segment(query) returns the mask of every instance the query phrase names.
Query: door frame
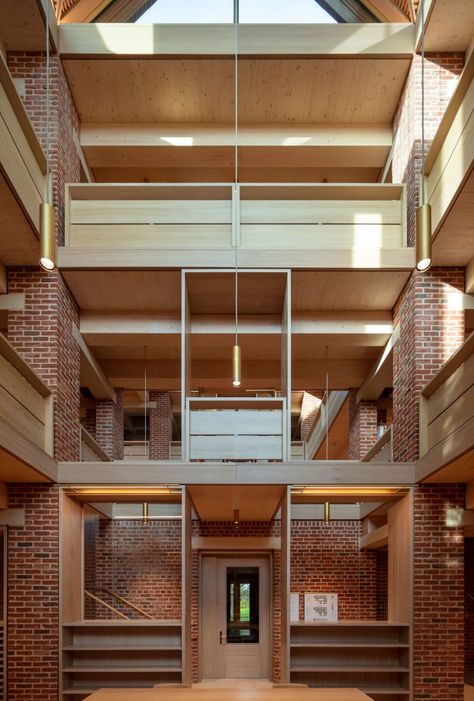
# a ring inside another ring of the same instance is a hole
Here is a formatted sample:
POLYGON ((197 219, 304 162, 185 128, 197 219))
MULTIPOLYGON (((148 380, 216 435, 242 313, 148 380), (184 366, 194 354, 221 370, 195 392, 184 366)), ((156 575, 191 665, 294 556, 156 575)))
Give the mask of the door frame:
POLYGON ((224 560, 248 561, 249 560, 267 560, 268 564, 268 647, 267 654, 268 676, 271 681, 273 678, 273 636, 274 632, 273 619, 274 606, 273 601, 274 596, 273 591, 274 556, 272 551, 263 551, 259 550, 255 551, 244 550, 240 551, 233 550, 229 551, 209 551, 199 551, 198 574, 198 657, 198 669, 199 681, 203 679, 202 670, 203 663, 202 656, 203 638, 202 634, 203 628, 203 622, 202 618, 203 610, 202 588, 203 566, 203 559, 206 557, 213 557, 224 560))

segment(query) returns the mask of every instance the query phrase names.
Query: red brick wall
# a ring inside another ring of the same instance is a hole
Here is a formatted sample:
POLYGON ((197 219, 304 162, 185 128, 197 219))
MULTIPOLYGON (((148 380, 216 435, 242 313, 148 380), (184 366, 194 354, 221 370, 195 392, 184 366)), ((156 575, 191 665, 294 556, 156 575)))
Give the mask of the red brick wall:
POLYGON ((394 345, 393 360, 394 384, 393 389, 393 442, 394 460, 407 461, 416 460, 419 456, 419 434, 418 421, 420 392, 441 366, 465 340, 465 321, 461 303, 464 289, 464 268, 440 268, 434 267, 426 273, 413 273, 394 309, 394 324, 400 327, 399 341, 394 345))
POLYGON ((474 537, 465 538, 465 612, 466 616, 465 621, 465 664, 466 670, 474 674, 474 580, 474 537))
POLYGON ((169 392, 153 391, 149 391, 149 400, 156 403, 156 409, 150 409, 149 416, 149 460, 169 460, 169 445, 172 438, 172 425, 171 402, 169 392))
POLYGON ((25 361, 33 368, 52 391, 54 399, 54 454, 57 461, 78 460, 80 452, 79 415, 80 385, 80 350, 72 335, 72 324, 79 325, 79 311, 60 273, 46 273, 39 268, 8 268, 8 283, 10 292, 25 292, 25 312, 8 312, 8 339, 25 361))
POLYGON ((380 550, 375 551, 376 559, 376 607, 377 611, 376 616, 377 620, 387 620, 388 616, 388 551, 380 550))
POLYGON ((323 391, 318 392, 311 392, 313 393, 304 392, 303 395, 301 410, 301 440, 305 441, 308 440, 309 435, 316 415, 320 406, 324 395, 323 391))
POLYGON ((300 592, 300 618, 304 620, 304 592, 325 592, 338 594, 339 618, 349 620, 375 620, 377 616, 377 575, 376 556, 374 552, 360 551, 359 540, 362 533, 362 526, 360 521, 331 521, 329 526, 320 521, 291 521, 291 592, 300 592))
POLYGON ((452 528, 446 526, 446 514, 449 507, 464 507, 464 485, 429 484, 421 486, 415 491, 414 504, 414 701, 463 701, 464 655, 464 555, 463 528, 452 528))
MULTIPOLYGON (((144 521, 134 520, 122 520, 112 521, 100 520, 98 528, 91 525, 86 542, 86 570, 89 586, 95 585, 98 595, 120 609, 120 605, 105 596, 99 590, 104 587, 125 598, 158 619, 172 620, 181 619, 181 522, 177 520, 144 521)), ((115 617, 104 607, 96 605, 95 612, 97 618, 108 618, 115 617)), ((128 609, 124 609, 131 618, 134 614, 128 609)))
POLYGON ((8 485, 9 504, 10 508, 25 508, 26 527, 9 527, 8 539, 8 698, 12 701, 58 701, 58 661, 59 647, 58 602, 59 580, 59 498, 57 486, 27 484, 8 485))
POLYGON ((370 401, 356 401, 357 389, 352 389, 349 396, 349 459, 354 460, 361 460, 364 456, 375 444, 377 440, 377 409, 376 402, 370 401))
MULTIPOLYGON (((412 63, 394 123, 394 133, 399 130, 393 156, 392 169, 393 182, 403 182, 407 183, 408 245, 415 245, 415 209, 418 204, 419 188, 419 175, 421 167, 421 57, 415 56, 412 63)), ((437 54, 426 54, 425 73, 425 123, 426 153, 439 125, 450 98, 453 86, 462 71, 464 63, 464 54, 439 53, 437 54)))
POLYGON ((95 437, 98 443, 112 460, 123 460, 124 454, 124 425, 123 394, 121 389, 115 388, 116 396, 116 402, 106 400, 102 401, 97 401, 96 408, 96 414, 95 437))
MULTIPOLYGON (((73 138, 73 128, 78 134, 79 128, 79 120, 61 63, 54 54, 51 58, 50 89, 51 115, 50 120, 50 158, 53 183, 53 197, 57 220, 57 239, 59 246, 64 244, 64 203, 65 183, 80 182, 80 162, 73 138)), ((43 52, 8 52, 8 66, 13 77, 25 79, 25 91, 24 104, 43 149, 46 145, 46 58, 43 52)))

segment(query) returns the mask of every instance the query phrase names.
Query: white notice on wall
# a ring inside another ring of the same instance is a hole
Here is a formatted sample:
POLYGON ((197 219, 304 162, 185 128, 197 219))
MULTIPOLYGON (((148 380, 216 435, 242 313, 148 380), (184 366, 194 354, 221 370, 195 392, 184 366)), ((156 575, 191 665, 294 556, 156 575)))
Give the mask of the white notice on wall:
POLYGON ((299 593, 293 593, 293 591, 290 595, 290 622, 299 622, 299 593))
POLYGON ((305 621, 309 622, 328 621, 338 621, 338 595, 333 593, 305 593, 304 597, 305 605, 305 621))

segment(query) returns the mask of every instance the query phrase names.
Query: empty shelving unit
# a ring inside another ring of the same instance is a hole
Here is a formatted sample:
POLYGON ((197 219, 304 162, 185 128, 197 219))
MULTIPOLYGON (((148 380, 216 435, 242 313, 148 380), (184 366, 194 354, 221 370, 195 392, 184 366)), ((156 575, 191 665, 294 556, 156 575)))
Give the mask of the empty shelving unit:
POLYGON ((290 667, 291 681, 295 683, 305 683, 312 687, 358 687, 376 701, 410 701, 410 625, 400 623, 359 621, 361 622, 341 621, 336 623, 295 623, 291 625, 290 650, 290 667))
POLYGON ((76 699, 80 701, 99 688, 110 687, 151 687, 160 683, 181 683, 182 673, 182 627, 180 621, 140 621, 95 620, 73 623, 68 623, 63 626, 62 648, 62 689, 63 699, 76 699))

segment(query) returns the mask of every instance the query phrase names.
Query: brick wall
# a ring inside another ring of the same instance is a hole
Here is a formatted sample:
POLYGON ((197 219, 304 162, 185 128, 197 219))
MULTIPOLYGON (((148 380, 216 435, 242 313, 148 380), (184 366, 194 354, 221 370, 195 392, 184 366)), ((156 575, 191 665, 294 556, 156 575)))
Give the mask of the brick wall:
POLYGON ((466 670, 474 674, 474 582, 474 537, 465 538, 465 615, 465 666, 466 670))
POLYGON ((388 616, 388 551, 380 550, 375 551, 376 559, 376 616, 377 620, 387 620, 388 616))
POLYGON ((358 403, 356 402, 357 389, 351 389, 349 397, 349 459, 354 460, 361 460, 364 456, 375 444, 377 440, 377 409, 376 402, 363 400, 358 403))
POLYGON ((465 340, 465 322, 462 300, 464 289, 464 268, 442 268, 434 267, 426 273, 413 273, 394 308, 394 324, 399 325, 400 335, 393 352, 393 444, 394 460, 409 461, 419 458, 419 396, 422 389, 442 365, 465 340))
POLYGON ((414 701, 464 701, 464 555, 463 528, 449 528, 446 524, 447 509, 451 507, 464 507, 464 485, 431 484, 421 486, 415 491, 414 502, 414 701))
MULTIPOLYGON (((419 188, 419 177, 421 166, 421 56, 415 56, 412 63, 394 122, 394 133, 398 131, 397 141, 394 150, 392 166, 393 182, 403 182, 407 183, 408 245, 414 245, 416 228, 415 209, 418 204, 419 188)), ((455 85, 464 65, 464 53, 427 53, 425 67, 425 123, 426 153, 442 118, 455 85)))
MULTIPOLYGON (((57 219, 57 240, 59 245, 64 245, 64 196, 66 183, 79 182, 81 178, 79 159, 73 138, 73 129, 77 134, 79 130, 79 120, 61 63, 57 56, 53 55, 51 59, 50 84, 50 103, 51 107, 50 128, 50 157, 53 186, 53 198, 57 219)), ((22 78, 25 82, 25 90, 24 105, 44 150, 46 146, 46 58, 43 52, 8 52, 8 65, 13 78, 22 78)))
POLYGON ((307 441, 315 418, 324 396, 324 391, 309 393, 304 391, 303 394, 301 409, 301 440, 307 441))
POLYGON ((150 409, 149 416, 149 460, 169 460, 169 445, 172 438, 172 424, 171 401, 169 392, 155 391, 149 391, 149 400, 156 403, 156 408, 150 409))
POLYGON ((84 413, 82 420, 82 424, 89 434, 95 437, 96 433, 96 405, 94 401, 94 406, 87 406, 84 413))
POLYGON ((359 551, 359 540, 362 533, 362 526, 360 521, 331 521, 328 526, 321 521, 291 521, 291 592, 300 592, 300 619, 304 620, 304 592, 319 592, 338 593, 339 619, 353 620, 362 619, 373 620, 377 619, 377 569, 375 552, 359 551))
POLYGON ((59 501, 58 488, 54 486, 29 484, 16 484, 8 486, 9 504, 10 508, 25 508, 26 525, 22 527, 10 527, 8 535, 8 697, 11 701, 58 701, 58 665, 59 643, 58 607, 59 575, 59 501))
POLYGON ((8 339, 20 355, 37 373, 53 393, 54 403, 54 454, 57 461, 78 460, 80 452, 80 435, 79 412, 80 390, 80 350, 72 335, 72 324, 79 324, 79 314, 77 306, 59 272, 47 273, 39 269, 23 267, 8 268, 9 292, 25 292, 25 312, 8 312, 8 339))
MULTIPOLYGON (((87 580, 90 586, 95 586, 98 595, 120 609, 120 604, 104 595, 99 589, 107 588, 138 606, 156 618, 172 620, 181 619, 181 522, 177 520, 144 521, 134 520, 120 520, 114 521, 100 520, 99 526, 91 526, 85 542, 86 549, 85 553, 87 580)), ((110 618, 114 615, 104 607, 96 605, 95 614, 97 618, 110 618)), ((125 609, 130 616, 135 617, 129 609, 125 609)))
POLYGON ((116 402, 109 400, 97 401, 96 406, 95 437, 98 443, 112 460, 123 460, 124 454, 124 422, 123 399, 123 393, 121 389, 115 388, 116 396, 116 402))

